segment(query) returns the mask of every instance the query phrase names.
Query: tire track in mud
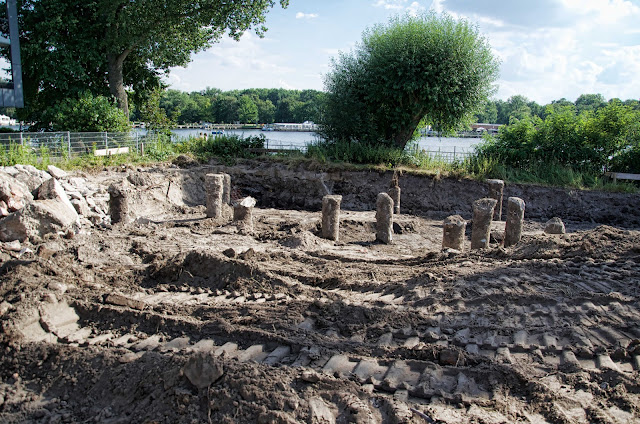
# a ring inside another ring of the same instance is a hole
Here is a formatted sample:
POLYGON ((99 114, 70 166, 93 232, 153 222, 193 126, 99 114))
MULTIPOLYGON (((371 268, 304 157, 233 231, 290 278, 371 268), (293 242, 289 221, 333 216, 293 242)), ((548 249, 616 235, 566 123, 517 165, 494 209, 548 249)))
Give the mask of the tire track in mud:
MULTIPOLYGON (((93 347, 116 352, 123 364, 139 360, 147 351, 169 356, 204 353, 239 363, 254 363, 277 368, 296 369, 310 382, 324 377, 355 381, 368 389, 417 405, 424 401, 449 405, 486 406, 505 412, 516 398, 538 405, 531 412, 550 422, 608 422, 608 410, 619 403, 637 414, 640 361, 638 288, 640 284, 640 267, 637 253, 623 253, 614 258, 586 258, 565 249, 521 259, 517 251, 462 254, 435 253, 415 258, 392 260, 351 258, 336 269, 337 255, 286 251, 256 252, 248 257, 227 258, 219 253, 201 254, 167 242, 158 249, 166 260, 131 267, 133 280, 111 293, 103 291, 74 300, 71 308, 60 302, 56 311, 42 310, 28 322, 29 332, 38 340, 78 347, 93 347), (584 401, 583 391, 597 392, 603 383, 606 387, 622 385, 635 401, 628 405, 605 390, 595 406, 584 401)), ((119 273, 119 268, 97 267, 92 271, 106 278, 119 273)))

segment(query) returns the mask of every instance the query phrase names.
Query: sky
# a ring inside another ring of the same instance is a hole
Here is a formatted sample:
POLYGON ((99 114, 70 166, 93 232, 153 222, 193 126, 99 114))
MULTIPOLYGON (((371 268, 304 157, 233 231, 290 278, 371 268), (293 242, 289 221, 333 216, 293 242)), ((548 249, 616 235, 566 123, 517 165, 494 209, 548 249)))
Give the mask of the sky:
POLYGON ((251 32, 246 32, 238 43, 226 37, 208 50, 193 55, 193 61, 185 68, 173 68, 166 80, 170 88, 185 91, 198 91, 210 87, 225 90, 252 88, 323 89, 323 77, 330 69, 331 58, 335 58, 340 51, 347 53, 359 42, 365 29, 379 23, 385 24, 394 15, 408 13, 417 14, 430 10, 466 19, 476 24, 501 62, 496 98, 506 100, 513 95, 522 95, 541 104, 562 98, 573 101, 582 93, 601 93, 605 98, 640 99, 640 0, 423 0, 290 0, 289 8, 283 9, 278 5, 267 13, 267 35, 262 39, 251 32))

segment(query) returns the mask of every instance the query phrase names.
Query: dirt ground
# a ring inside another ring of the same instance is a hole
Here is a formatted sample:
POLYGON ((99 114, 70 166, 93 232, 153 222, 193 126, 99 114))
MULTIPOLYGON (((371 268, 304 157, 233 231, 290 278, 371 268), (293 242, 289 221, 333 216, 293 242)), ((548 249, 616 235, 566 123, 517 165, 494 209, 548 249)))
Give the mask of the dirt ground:
MULTIPOLYGON (((465 211, 445 210, 422 213, 418 205, 394 217, 394 244, 375 243, 375 213, 352 201, 341 215, 339 242, 322 239, 318 203, 284 199, 277 187, 256 187, 252 168, 216 166, 212 168, 167 167, 109 170, 82 177, 103 188, 133 174, 133 223, 84 227, 76 234, 51 234, 10 249, 6 243, 0 249, 0 316, 2 320, 0 371, 0 423, 502 423, 640 423, 640 226, 636 226, 638 211, 631 206, 628 219, 618 213, 615 220, 566 221, 567 235, 545 235, 542 211, 527 217, 522 242, 507 249, 494 242, 487 250, 462 252, 442 251, 442 216, 465 211), (241 235, 231 221, 206 219, 202 175, 212 169, 231 173, 235 196, 250 194, 257 198, 253 234, 241 235)), ((348 199, 346 183, 324 185, 348 199)), ((638 195, 615 195, 617 201, 638 205, 638 195)), ((587 193, 606 207, 609 193, 587 193)), ((504 222, 493 222, 495 241, 500 240, 504 222)), ((480 190, 467 196, 483 197, 480 190)))

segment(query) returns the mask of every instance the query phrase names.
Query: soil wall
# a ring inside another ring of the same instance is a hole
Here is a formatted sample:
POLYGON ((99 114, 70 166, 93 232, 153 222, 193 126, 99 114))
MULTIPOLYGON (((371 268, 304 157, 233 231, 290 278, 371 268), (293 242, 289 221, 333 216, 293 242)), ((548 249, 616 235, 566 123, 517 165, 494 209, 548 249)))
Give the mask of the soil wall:
MULTIPOLYGON (((343 196, 341 208, 354 211, 374 210, 377 194, 388 189, 393 173, 372 171, 321 171, 309 170, 302 167, 292 168, 282 165, 255 161, 233 166, 214 165, 179 171, 175 178, 187 186, 195 183, 198 187, 183 187, 184 197, 190 203, 204 202, 204 188, 198 183, 204 180, 204 174, 212 172, 225 172, 231 174, 236 196, 252 196, 256 198, 260 207, 286 208, 309 210, 321 210, 321 199, 326 194, 338 194, 343 196)), ((511 196, 521 197, 525 202, 527 218, 545 221, 556 216, 568 221, 582 221, 636 228, 640 225, 640 194, 632 194, 553 188, 534 185, 506 184, 504 190, 503 217, 506 213, 506 199, 511 196)), ((442 218, 455 213, 469 220, 472 214, 471 207, 473 201, 488 195, 488 187, 486 183, 468 179, 441 178, 430 176, 405 174, 400 177, 402 213, 442 218)))

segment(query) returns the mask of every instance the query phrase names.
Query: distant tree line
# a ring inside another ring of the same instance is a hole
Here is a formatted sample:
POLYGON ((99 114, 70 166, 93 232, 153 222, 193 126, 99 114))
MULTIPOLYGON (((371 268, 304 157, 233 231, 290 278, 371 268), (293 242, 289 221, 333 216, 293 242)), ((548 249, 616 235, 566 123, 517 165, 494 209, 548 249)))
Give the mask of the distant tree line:
POLYGON ((609 104, 621 104, 629 107, 634 110, 640 110, 640 102, 636 99, 623 100, 614 98, 607 101, 602 94, 581 94, 574 103, 564 98, 553 101, 546 105, 541 105, 521 95, 515 95, 506 100, 488 100, 484 106, 484 110, 476 114, 476 122, 482 123, 503 124, 508 124, 525 119, 539 118, 543 120, 553 111, 547 106, 560 107, 567 107, 572 110, 578 115, 584 112, 596 112, 609 104))
MULTIPOLYGON (((159 100, 159 106, 166 114, 168 118, 179 124, 203 122, 220 123, 266 124, 277 122, 285 122, 300 123, 306 121, 319 121, 320 111, 324 94, 316 90, 260 89, 253 89, 224 91, 213 88, 189 93, 176 90, 167 90, 162 93, 159 100)), ((133 115, 134 120, 140 119, 141 115, 137 110, 133 115)))

